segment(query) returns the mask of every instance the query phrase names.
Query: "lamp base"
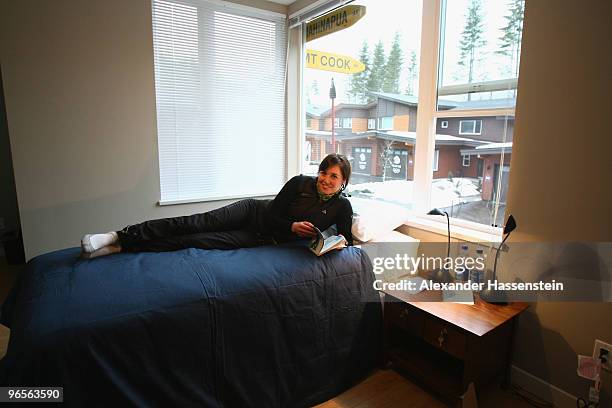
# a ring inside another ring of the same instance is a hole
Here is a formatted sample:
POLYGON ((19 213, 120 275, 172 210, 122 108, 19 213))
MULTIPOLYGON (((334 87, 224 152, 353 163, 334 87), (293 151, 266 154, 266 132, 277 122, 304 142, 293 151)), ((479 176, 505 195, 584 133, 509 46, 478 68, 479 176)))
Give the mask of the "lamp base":
POLYGON ((452 277, 449 271, 445 269, 435 269, 428 273, 428 278, 433 281, 440 283, 449 283, 453 281, 452 277))
POLYGON ((492 290, 486 289, 479 292, 479 297, 486 302, 497 305, 508 305, 508 298, 506 292, 502 290, 492 290))

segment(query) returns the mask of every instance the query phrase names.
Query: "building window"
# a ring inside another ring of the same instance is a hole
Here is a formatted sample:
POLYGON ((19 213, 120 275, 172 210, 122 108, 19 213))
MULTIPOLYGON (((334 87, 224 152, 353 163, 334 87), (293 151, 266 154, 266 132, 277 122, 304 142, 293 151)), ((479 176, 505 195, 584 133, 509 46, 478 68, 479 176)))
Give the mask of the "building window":
POLYGON ((439 159, 439 149, 436 149, 434 152, 433 169, 434 173, 438 171, 439 159))
POLYGON ((462 158, 462 163, 463 167, 469 167, 471 162, 471 156, 469 155, 463 155, 462 158))
POLYGON ((312 118, 307 118, 306 121, 306 125, 307 129, 312 129, 312 118))
POLYGON ((340 117, 341 118, 336 117, 335 119, 334 117, 334 127, 336 128, 351 129, 352 127, 352 118, 340 117))
POLYGON ((441 120, 441 125, 440 127, 445 129, 448 128, 448 122, 447 120, 443 120, 442 122, 441 120))
POLYGON ((393 117, 389 116, 385 117, 379 117, 378 120, 378 130, 392 130, 393 128, 393 117))
POLYGON ((376 122, 375 118, 369 118, 367 124, 367 128, 368 130, 372 130, 376 128, 376 122))
POLYGON ((482 120, 460 120, 459 134, 466 135, 480 135, 482 128, 482 120))
POLYGON ((286 169, 285 90, 282 85, 285 79, 287 32, 285 16, 218 2, 178 0, 152 0, 152 18, 158 145, 159 153, 161 204, 257 196, 275 194, 284 183, 286 169), (244 67, 248 59, 248 70, 244 67))

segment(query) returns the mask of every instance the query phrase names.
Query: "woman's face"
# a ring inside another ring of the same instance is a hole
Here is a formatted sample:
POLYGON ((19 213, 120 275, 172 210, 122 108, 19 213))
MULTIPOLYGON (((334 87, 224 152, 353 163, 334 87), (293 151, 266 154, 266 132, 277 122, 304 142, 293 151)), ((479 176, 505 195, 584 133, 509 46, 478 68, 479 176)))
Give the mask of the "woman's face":
POLYGON ((319 172, 318 174, 317 185, 319 192, 328 195, 334 194, 340 190, 345 180, 341 172, 339 165, 333 165, 327 169, 319 172))

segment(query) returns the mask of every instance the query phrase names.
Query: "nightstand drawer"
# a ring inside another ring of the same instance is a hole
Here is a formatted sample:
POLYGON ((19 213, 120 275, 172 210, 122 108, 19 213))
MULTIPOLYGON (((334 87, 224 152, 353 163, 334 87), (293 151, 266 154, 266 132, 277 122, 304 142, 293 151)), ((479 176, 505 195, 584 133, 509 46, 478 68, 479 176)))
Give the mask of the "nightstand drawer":
POLYGON ((460 359, 464 359, 466 354, 467 340, 466 334, 458 330, 451 325, 445 323, 433 318, 427 318, 424 323, 423 339, 432 345, 460 359))
POLYGON ((422 337, 425 318, 424 313, 413 307, 403 302, 386 302, 384 312, 386 321, 412 333, 413 334, 422 337))

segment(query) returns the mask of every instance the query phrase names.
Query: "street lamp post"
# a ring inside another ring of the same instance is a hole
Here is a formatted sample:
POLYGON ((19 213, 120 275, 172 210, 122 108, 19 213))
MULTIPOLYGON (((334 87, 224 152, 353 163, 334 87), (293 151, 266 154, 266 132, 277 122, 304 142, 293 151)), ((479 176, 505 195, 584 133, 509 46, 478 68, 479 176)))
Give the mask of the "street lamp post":
POLYGON ((331 127, 331 137, 332 153, 336 153, 335 129, 335 107, 334 103, 336 96, 336 91, 333 78, 332 77, 331 84, 331 85, 329 93, 330 98, 332 102, 332 106, 331 127))

